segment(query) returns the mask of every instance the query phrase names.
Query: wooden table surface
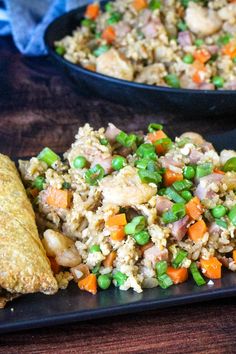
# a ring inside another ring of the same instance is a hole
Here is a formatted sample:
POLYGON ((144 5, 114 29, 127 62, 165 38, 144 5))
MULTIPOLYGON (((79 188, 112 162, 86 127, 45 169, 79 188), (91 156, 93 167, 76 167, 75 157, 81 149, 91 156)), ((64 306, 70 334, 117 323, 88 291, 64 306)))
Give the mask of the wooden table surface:
MULTIPOLYGON (((37 153, 43 146, 49 146, 60 153, 69 147, 77 130, 79 125, 89 122, 96 127, 104 125, 110 121, 124 129, 133 130, 142 129, 151 121, 158 121, 166 124, 167 133, 174 135, 190 129, 205 133, 222 131, 222 120, 212 122, 184 120, 180 123, 173 120, 166 122, 165 117, 156 115, 140 115, 130 108, 107 102, 98 98, 86 98, 74 91, 59 69, 49 62, 48 58, 30 58, 22 57, 13 46, 11 39, 7 38, 0 38, 0 152, 15 156, 28 156, 37 153)), ((188 305, 138 314, 127 315, 60 326, 7 334, 0 336, 0 353, 134 353, 236 353, 236 298, 231 298, 205 303, 188 305)), ((235 128, 235 122, 227 122, 224 116, 224 129, 230 129, 235 128)))

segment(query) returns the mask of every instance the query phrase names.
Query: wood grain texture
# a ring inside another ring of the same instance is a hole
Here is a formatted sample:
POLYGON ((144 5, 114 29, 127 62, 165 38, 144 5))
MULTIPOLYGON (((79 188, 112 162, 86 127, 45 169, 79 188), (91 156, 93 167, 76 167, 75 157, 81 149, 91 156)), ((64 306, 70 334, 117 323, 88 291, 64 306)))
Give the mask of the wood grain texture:
MULTIPOLYGON (((102 126, 111 121, 123 129, 134 130, 145 128, 148 122, 155 120, 166 124, 166 130, 173 135, 188 130, 196 130, 200 132, 214 132, 222 130, 222 121, 215 121, 210 124, 200 120, 196 121, 183 120, 181 124, 174 120, 166 122, 164 117, 140 115, 128 107, 124 107, 96 98, 86 98, 73 91, 68 81, 57 68, 52 65, 46 58, 24 58, 17 52, 9 38, 0 38, 0 151, 15 156, 25 156, 38 153, 43 146, 49 146, 59 152, 69 147, 77 130, 79 125, 89 122, 96 127, 102 126)), ((0 340, 0 353, 134 353, 236 353, 236 299, 231 299, 172 308, 99 320, 9 334, 1 335, 0 340)), ((235 128, 235 123, 224 120, 224 129, 230 129, 235 128)))

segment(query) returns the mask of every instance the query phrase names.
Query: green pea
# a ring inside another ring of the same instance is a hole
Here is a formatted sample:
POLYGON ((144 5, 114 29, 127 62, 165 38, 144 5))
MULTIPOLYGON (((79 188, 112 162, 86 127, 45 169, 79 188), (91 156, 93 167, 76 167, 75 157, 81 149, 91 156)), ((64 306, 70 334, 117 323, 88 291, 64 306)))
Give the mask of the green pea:
POLYGON ((213 217, 218 219, 222 217, 226 214, 227 210, 225 206, 221 205, 218 205, 211 210, 211 215, 212 213, 213 217))
POLYGON ((95 244, 96 245, 91 246, 89 250, 90 253, 100 252, 101 251, 100 246, 95 244))
POLYGON ((119 271, 117 271, 113 276, 113 278, 116 282, 117 286, 120 286, 124 284, 124 283, 128 278, 129 277, 125 274, 119 271))
POLYGON ((95 266, 92 270, 92 273, 96 275, 97 277, 99 275, 100 269, 100 265, 95 266))
POLYGON ((212 79, 212 83, 218 88, 222 88, 224 85, 224 79, 222 77, 218 76, 214 76, 212 79))
POLYGON ((181 194, 181 195, 186 201, 190 201, 192 198, 193 197, 190 191, 184 190, 186 191, 182 191, 181 194))
POLYGON ((96 49, 93 51, 93 55, 96 57, 98 57, 106 52, 110 49, 110 46, 108 45, 102 45, 100 46, 96 49))
POLYGON ((148 243, 150 239, 150 233, 149 235, 148 231, 142 231, 138 233, 133 236, 137 244, 142 246, 148 243))
POLYGON ((90 19, 86 19, 88 18, 84 19, 81 21, 82 26, 90 28, 95 28, 95 26, 96 26, 94 21, 90 19))
POLYGON ((186 23, 184 21, 180 20, 177 24, 177 28, 181 31, 186 31, 188 27, 186 23))
POLYGON ((118 12, 113 12, 112 11, 111 16, 107 21, 107 24, 112 25, 118 22, 122 19, 122 14, 118 12))
POLYGON ((168 85, 174 88, 180 88, 180 82, 178 77, 176 76, 178 75, 173 74, 169 74, 165 76, 164 79, 167 84, 168 85))
POLYGON ((41 191, 42 190, 44 189, 45 179, 45 178, 41 176, 37 176, 39 177, 36 177, 33 183, 33 187, 34 187, 41 191))
POLYGON ((64 47, 60 45, 61 46, 56 46, 55 50, 58 55, 63 56, 66 52, 65 48, 64 47))
POLYGON ((77 169, 81 169, 85 167, 87 162, 85 158, 86 157, 81 156, 77 156, 73 161, 73 167, 77 169))
POLYGON ((124 157, 120 156, 115 156, 112 160, 112 167, 113 169, 118 171, 119 170, 123 168, 126 164, 126 159, 124 157))
POLYGON ((109 143, 107 139, 105 138, 104 138, 100 139, 101 146, 102 145, 107 146, 109 143))
POLYGON ((204 43, 203 39, 196 39, 194 43, 197 47, 199 47, 203 45, 204 43))
POLYGON ((153 11, 157 9, 160 9, 161 5, 161 1, 159 0, 151 0, 149 4, 149 8, 152 12, 153 11))
POLYGON ((232 171, 236 172, 236 157, 233 157, 228 160, 226 162, 223 167, 223 169, 225 172, 232 171))
POLYGON ((194 58, 192 54, 186 54, 183 58, 183 62, 187 64, 192 64, 194 60, 194 58))
POLYGON ((108 2, 107 4, 106 2, 105 9, 106 12, 111 12, 113 8, 113 6, 112 2, 108 2))
POLYGON ((111 284, 111 278, 108 276, 110 275, 104 274, 103 275, 99 275, 97 280, 98 284, 101 289, 105 290, 109 288, 111 284))
POLYGON ((67 182, 63 182, 62 184, 62 188, 65 189, 70 189, 71 188, 71 184, 67 182))
POLYGON ((193 179, 195 175, 195 171, 194 167, 190 166, 186 166, 183 171, 183 176, 188 179, 193 179))

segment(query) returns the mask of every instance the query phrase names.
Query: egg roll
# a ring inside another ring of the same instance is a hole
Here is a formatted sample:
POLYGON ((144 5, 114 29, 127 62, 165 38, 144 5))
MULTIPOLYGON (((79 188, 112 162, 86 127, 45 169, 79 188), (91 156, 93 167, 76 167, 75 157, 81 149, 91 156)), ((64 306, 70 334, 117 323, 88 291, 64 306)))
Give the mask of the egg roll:
POLYGON ((57 282, 53 275, 48 258, 39 237, 35 221, 35 215, 15 165, 7 156, 0 154, 0 288, 4 289, 13 294, 22 294, 40 292, 47 294, 54 294, 58 289, 57 282))

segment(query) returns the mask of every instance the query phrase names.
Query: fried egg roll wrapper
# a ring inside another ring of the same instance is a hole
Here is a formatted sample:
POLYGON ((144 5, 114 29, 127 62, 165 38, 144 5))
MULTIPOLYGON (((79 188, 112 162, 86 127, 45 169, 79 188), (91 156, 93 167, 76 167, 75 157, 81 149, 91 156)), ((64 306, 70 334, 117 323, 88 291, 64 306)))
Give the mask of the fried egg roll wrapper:
POLYGON ((0 287, 12 293, 24 293, 42 292, 46 294, 53 294, 58 290, 58 286, 51 269, 49 261, 39 237, 35 221, 35 216, 30 202, 27 197, 25 190, 14 163, 6 156, 0 154, 0 287))

